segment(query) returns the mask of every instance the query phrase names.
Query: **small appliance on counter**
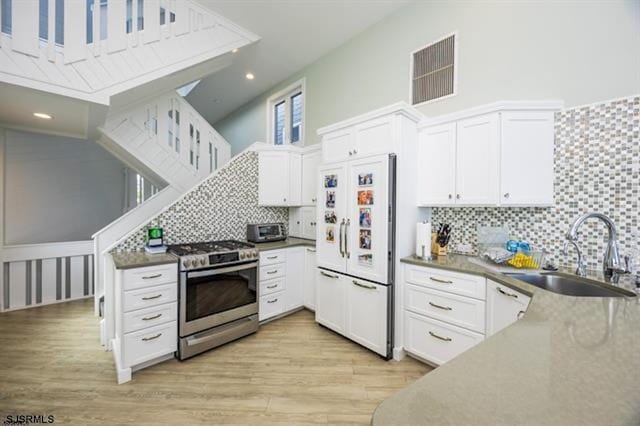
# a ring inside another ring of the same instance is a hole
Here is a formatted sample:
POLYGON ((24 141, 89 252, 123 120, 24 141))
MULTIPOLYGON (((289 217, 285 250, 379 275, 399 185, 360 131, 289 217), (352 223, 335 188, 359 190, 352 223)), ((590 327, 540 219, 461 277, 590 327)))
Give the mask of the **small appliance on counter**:
POLYGON ((257 243, 277 241, 285 240, 286 236, 283 223, 272 223, 270 224, 247 224, 247 240, 251 242, 257 243))
POLYGON ((448 245, 450 241, 452 226, 446 223, 440 223, 437 231, 432 233, 431 251, 433 255, 440 256, 446 256, 448 252, 448 245))
POLYGON ((416 224, 416 256, 421 259, 430 260, 431 258, 431 250, 432 228, 430 222, 420 222, 416 224))
POLYGON ((145 246, 145 251, 150 254, 159 254, 166 253, 168 247, 164 245, 163 236, 163 228, 157 227, 152 227, 147 229, 147 242, 145 246))

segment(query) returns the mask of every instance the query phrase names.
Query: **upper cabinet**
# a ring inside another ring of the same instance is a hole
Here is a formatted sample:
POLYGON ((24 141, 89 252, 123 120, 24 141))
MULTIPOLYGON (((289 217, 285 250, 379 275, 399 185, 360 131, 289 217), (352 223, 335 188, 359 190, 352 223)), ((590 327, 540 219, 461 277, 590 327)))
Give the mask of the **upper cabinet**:
POLYGON ((562 105, 556 102, 543 105, 538 109, 533 106, 516 110, 484 108, 490 113, 457 114, 449 119, 431 120, 431 124, 423 125, 420 131, 418 152, 419 172, 418 205, 426 207, 441 206, 553 206, 553 189, 554 111, 562 105))
POLYGON ((317 189, 318 181, 318 167, 321 162, 321 154, 320 150, 309 152, 302 153, 302 195, 301 206, 315 206, 317 201, 318 187, 317 189))
POLYGON ((264 206, 288 206, 291 202, 289 183, 291 175, 290 158, 290 153, 285 151, 264 151, 259 153, 259 191, 258 204, 264 206))

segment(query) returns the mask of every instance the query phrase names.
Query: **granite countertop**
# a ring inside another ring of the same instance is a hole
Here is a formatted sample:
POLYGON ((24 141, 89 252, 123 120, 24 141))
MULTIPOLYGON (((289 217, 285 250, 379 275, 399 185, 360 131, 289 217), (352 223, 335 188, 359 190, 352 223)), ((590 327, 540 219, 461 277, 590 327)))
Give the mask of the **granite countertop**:
MULTIPOLYGON (((411 256, 402 262, 484 276, 512 288, 532 295, 531 303, 522 319, 421 378, 416 382, 388 398, 377 408, 372 421, 374 425, 422 424, 435 425, 461 424, 488 425, 542 424, 549 425, 640 425, 640 297, 601 298, 564 296, 547 291, 482 267, 467 256, 451 255, 430 261, 411 256)), ((621 278, 620 287, 631 290, 635 288, 633 276, 621 278)), ((589 277, 602 281, 602 274, 593 274, 589 277)))
POLYGON ((256 247, 260 251, 267 251, 279 249, 282 249, 299 246, 304 246, 315 247, 316 243, 315 240, 311 240, 292 237, 287 238, 287 239, 280 241, 260 243, 254 243, 256 247))
POLYGON ((116 269, 128 269, 151 266, 174 263, 178 263, 178 258, 174 255, 169 253, 157 254, 150 254, 144 251, 132 251, 128 252, 119 252, 111 254, 116 269))

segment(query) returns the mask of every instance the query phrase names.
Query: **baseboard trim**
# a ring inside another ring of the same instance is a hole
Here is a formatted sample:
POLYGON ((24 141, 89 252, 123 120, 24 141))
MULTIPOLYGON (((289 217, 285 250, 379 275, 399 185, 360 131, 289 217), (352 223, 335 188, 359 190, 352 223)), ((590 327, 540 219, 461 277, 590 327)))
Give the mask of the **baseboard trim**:
POLYGON ((403 359, 407 356, 407 354, 403 347, 395 347, 397 348, 393 348, 393 360, 397 361, 401 361, 403 359))

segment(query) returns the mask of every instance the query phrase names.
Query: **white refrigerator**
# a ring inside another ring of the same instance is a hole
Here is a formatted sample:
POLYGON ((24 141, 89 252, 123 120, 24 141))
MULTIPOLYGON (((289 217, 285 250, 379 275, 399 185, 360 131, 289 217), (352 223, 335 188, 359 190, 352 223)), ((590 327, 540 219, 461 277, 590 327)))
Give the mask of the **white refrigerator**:
POLYGON ((318 263, 316 321, 325 326, 357 342, 387 358, 391 358, 392 340, 394 256, 395 202, 395 156, 385 154, 336 163, 320 165, 319 169, 318 220, 316 245, 318 263))

